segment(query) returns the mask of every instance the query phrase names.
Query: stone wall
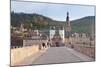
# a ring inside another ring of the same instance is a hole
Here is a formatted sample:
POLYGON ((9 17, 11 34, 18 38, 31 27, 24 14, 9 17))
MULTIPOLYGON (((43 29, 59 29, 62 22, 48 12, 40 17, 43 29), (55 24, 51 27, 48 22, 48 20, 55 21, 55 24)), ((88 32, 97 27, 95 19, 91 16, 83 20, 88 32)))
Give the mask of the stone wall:
POLYGON ((73 49, 86 55, 92 58, 95 58, 95 46, 81 45, 83 44, 79 45, 73 45, 73 49))
POLYGON ((95 58, 95 40, 92 41, 91 42, 89 37, 70 37, 68 40, 66 37, 65 41, 65 45, 68 47, 70 47, 77 51, 82 53, 90 57, 95 58))
POLYGON ((13 65, 18 63, 22 61, 24 61, 22 60, 32 55, 36 54, 39 50, 38 49, 38 45, 34 45, 32 46, 23 47, 21 48, 11 49, 11 66, 13 66, 13 65))

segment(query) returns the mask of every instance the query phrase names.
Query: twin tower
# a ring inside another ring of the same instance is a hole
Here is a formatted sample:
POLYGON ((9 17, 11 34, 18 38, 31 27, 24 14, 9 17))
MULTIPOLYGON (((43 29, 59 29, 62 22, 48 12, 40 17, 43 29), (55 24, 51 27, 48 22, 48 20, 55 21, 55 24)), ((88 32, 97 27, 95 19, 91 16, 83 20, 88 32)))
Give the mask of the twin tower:
POLYGON ((51 42, 52 40, 57 42, 64 41, 66 37, 70 37, 71 33, 71 26, 69 18, 71 18, 69 16, 69 12, 67 12, 66 23, 65 22, 65 27, 63 26, 54 26, 54 28, 52 29, 50 29, 50 38, 51 42), (55 27, 56 27, 56 28, 55 29, 55 27))

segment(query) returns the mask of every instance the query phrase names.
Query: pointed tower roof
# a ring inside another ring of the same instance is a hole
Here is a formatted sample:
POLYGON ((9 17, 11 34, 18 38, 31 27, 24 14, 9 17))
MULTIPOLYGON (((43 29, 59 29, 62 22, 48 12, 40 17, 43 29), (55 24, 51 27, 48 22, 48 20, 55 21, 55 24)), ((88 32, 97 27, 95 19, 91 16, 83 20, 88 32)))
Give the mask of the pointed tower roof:
POLYGON ((69 12, 67 12, 67 16, 69 16, 69 12))
POLYGON ((67 21, 69 21, 69 12, 67 12, 66 22, 67 21))

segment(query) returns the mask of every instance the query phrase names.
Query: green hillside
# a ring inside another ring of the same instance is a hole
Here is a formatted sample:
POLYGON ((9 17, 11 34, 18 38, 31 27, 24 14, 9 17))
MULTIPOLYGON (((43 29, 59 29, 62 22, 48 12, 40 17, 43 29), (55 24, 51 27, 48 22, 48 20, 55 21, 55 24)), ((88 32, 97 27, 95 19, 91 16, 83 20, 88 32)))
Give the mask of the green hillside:
POLYGON ((94 32, 94 27, 95 29, 94 25, 95 27, 95 17, 93 16, 86 16, 88 17, 84 17, 76 20, 71 21, 72 29, 73 32, 79 32, 82 33, 80 32, 89 33, 94 32))
MULTIPOLYGON (((15 27, 20 27, 20 24, 23 23, 25 24, 23 25, 27 28, 29 28, 36 29, 34 28, 41 29, 49 29, 49 26, 52 25, 59 25, 66 26, 65 23, 65 21, 56 21, 48 17, 42 15, 36 14, 32 14, 18 13, 11 12, 11 25, 15 27)), ((86 17, 85 17, 71 21, 72 32, 77 32, 84 33, 82 32, 86 33, 90 33, 94 30, 95 22, 95 17, 93 16, 88 16, 86 17)))
POLYGON ((49 24, 47 24, 53 20, 49 18, 38 14, 29 14, 21 13, 17 13, 11 12, 11 25, 15 27, 20 27, 20 24, 23 23, 26 29, 27 28, 33 28, 33 29, 37 28, 38 29, 47 28, 49 24), (32 25, 32 26, 31 27, 31 25, 32 25))

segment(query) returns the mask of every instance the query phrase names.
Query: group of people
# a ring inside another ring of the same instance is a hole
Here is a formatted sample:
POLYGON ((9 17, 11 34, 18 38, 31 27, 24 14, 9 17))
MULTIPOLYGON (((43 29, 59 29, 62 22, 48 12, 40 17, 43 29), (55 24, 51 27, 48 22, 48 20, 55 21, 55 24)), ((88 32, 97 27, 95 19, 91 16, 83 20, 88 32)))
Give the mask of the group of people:
POLYGON ((47 47, 51 47, 51 43, 48 42, 46 43, 43 42, 43 43, 39 45, 39 50, 43 49, 47 47))

